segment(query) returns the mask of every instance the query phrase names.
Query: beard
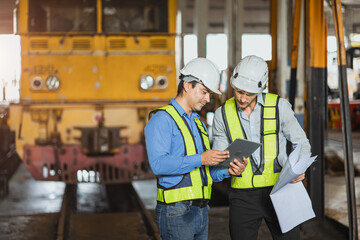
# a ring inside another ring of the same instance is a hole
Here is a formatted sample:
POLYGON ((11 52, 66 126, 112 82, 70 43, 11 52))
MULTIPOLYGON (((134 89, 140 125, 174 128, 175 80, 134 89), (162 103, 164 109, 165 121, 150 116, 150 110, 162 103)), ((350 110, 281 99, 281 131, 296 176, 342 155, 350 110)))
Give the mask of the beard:
POLYGON ((249 101, 243 102, 242 102, 237 99, 236 100, 236 101, 238 105, 241 109, 245 109, 246 108, 253 103, 254 99, 255 101, 257 97, 256 95, 254 98, 249 101))

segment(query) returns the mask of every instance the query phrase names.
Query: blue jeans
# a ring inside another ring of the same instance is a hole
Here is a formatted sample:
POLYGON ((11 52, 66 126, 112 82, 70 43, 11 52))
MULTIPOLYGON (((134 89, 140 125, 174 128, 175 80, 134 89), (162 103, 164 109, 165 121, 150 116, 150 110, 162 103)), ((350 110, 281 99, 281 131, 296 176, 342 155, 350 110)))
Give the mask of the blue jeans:
POLYGON ((197 206, 190 206, 182 202, 178 202, 173 205, 167 205, 157 204, 156 209, 156 222, 159 228, 161 237, 164 240, 190 240, 194 239, 199 240, 208 240, 208 214, 209 208, 208 206, 201 208, 197 206))

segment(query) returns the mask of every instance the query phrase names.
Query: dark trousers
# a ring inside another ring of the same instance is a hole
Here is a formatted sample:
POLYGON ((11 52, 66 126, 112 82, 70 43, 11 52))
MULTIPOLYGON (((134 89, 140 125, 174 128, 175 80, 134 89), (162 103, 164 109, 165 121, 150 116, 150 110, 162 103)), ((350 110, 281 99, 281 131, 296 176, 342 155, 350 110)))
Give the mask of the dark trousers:
POLYGON ((264 219, 272 235, 273 239, 296 240, 300 240, 300 231, 299 226, 286 233, 282 234, 277 218, 276 214, 269 195, 271 191, 272 187, 265 187, 267 188, 244 189, 232 189, 229 196, 230 212, 230 234, 232 240, 257 240, 258 232, 262 219, 264 219))

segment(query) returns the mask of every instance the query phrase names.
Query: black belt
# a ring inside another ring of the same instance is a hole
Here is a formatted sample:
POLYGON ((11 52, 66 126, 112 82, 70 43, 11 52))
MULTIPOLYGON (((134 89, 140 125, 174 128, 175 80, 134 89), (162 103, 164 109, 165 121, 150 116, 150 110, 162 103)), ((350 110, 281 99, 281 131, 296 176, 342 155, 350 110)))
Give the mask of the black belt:
POLYGON ((267 189, 271 191, 273 187, 274 186, 266 186, 268 187, 263 187, 247 188, 230 188, 230 191, 235 192, 245 192, 254 191, 265 190, 267 189))
MULTIPOLYGON (((201 208, 203 208, 207 206, 209 201, 210 200, 204 199, 198 199, 194 200, 190 200, 180 201, 180 202, 190 206, 197 206, 201 208)), ((168 203, 157 201, 158 205, 159 204, 172 206, 179 202, 169 203, 168 203)))

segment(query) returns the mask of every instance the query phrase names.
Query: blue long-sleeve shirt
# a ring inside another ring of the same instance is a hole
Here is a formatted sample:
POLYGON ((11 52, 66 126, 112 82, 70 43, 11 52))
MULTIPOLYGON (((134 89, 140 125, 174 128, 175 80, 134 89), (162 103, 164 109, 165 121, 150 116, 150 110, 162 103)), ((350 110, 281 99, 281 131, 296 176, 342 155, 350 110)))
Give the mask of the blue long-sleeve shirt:
MULTIPOLYGON (((149 121, 145 128, 145 137, 148 156, 151 168, 153 172, 158 178, 158 183, 166 188, 174 186, 180 182, 184 174, 188 173, 193 170, 201 167, 201 158, 200 154, 204 151, 201 137, 198 131, 194 119, 200 117, 196 112, 192 112, 190 117, 185 111, 176 101, 175 99, 172 99, 170 103, 174 106, 177 111, 185 118, 189 126, 194 137, 197 150, 197 154, 189 156, 185 156, 185 149, 183 139, 180 131, 172 117, 166 111, 158 111, 149 121)), ((227 168, 210 167, 210 171, 213 181, 221 181, 225 178, 230 177, 227 168)))

